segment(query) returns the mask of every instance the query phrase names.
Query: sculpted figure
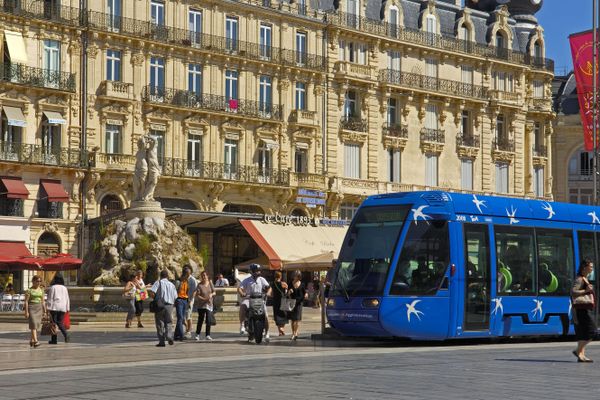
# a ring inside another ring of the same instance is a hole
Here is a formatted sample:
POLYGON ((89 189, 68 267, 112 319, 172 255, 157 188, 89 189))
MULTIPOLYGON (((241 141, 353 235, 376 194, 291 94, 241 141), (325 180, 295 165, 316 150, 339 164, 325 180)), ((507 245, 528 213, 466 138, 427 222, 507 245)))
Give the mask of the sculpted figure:
POLYGON ((134 201, 142 201, 145 193, 146 181, 148 174, 148 163, 146 159, 146 149, 147 145, 145 137, 141 137, 137 142, 138 148, 136 155, 136 161, 133 179, 134 201))
POLYGON ((155 201, 154 196, 154 192, 159 178, 161 173, 161 167, 159 163, 156 145, 156 140, 153 138, 147 137, 148 145, 146 151, 146 158, 148 169, 148 173, 145 184, 144 195, 143 199, 146 201, 155 201))

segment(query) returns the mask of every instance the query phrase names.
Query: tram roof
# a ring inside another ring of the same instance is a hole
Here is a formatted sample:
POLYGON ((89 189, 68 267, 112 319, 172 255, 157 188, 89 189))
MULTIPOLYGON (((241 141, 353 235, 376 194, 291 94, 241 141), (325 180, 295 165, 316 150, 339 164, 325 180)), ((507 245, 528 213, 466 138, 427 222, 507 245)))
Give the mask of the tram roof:
POLYGON ((571 222, 592 225, 600 225, 600 207, 568 203, 552 202, 535 199, 527 199, 510 197, 456 193, 441 191, 415 191, 384 194, 371 196, 362 204, 365 206, 402 204, 427 205, 426 214, 432 215, 447 214, 451 218, 457 215, 482 216, 541 220, 561 222, 571 222))

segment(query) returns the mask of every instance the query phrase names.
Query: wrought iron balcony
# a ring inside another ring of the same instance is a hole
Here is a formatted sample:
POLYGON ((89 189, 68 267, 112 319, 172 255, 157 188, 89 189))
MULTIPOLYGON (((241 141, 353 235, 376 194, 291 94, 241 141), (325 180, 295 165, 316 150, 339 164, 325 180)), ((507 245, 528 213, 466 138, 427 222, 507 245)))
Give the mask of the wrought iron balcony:
POLYGON ((63 202, 50 202, 44 199, 37 201, 38 215, 39 218, 63 219, 63 202))
POLYGON ((75 92, 76 86, 75 74, 63 72, 47 70, 41 68, 31 67, 21 64, 12 63, 12 64, 5 63, 0 65, 0 81, 13 83, 22 85, 75 92))
POLYGON ((515 141, 507 138, 500 137, 502 138, 497 138, 493 139, 492 146, 493 149, 498 151, 511 152, 515 152, 515 141))
POLYGON ((196 161, 171 158, 164 158, 162 165, 162 174, 166 176, 177 177, 197 178, 201 179, 235 181, 249 183, 265 184, 281 186, 289 186, 290 180, 290 175, 289 170, 283 170, 253 166, 235 165, 211 162, 196 161))
POLYGON ((383 135, 385 136, 401 138, 408 139, 408 124, 395 124, 385 123, 383 130, 383 135))
POLYGON ((40 0, 29 1, 23 0, 0 0, 0 13, 5 13, 30 19, 39 19, 51 21, 57 23, 74 26, 79 26, 84 25, 84 14, 77 8, 63 6, 40 0))
POLYGON ((24 199, 11 199, 4 197, 0 197, 0 215, 5 216, 24 217, 24 199))
POLYGON ((528 65, 534 68, 544 69, 550 71, 554 71, 554 64, 552 60, 531 56, 525 53, 502 48, 490 47, 486 45, 449 36, 435 34, 391 24, 387 22, 363 17, 338 11, 328 11, 325 20, 331 24, 381 36, 387 36, 401 41, 439 49, 471 55, 496 59, 518 64, 528 65))
POLYGON ((488 93, 486 87, 456 81, 427 76, 419 74, 405 72, 389 69, 382 69, 379 74, 379 80, 386 83, 413 88, 423 89, 424 90, 464 97, 472 98, 487 99, 488 93))
POLYGON ((440 129, 422 128, 420 132, 420 138, 421 142, 430 142, 444 144, 445 140, 445 131, 440 129))
POLYGON ((368 128, 367 121, 358 117, 348 116, 343 116, 340 122, 341 129, 353 131, 363 132, 367 132, 368 128))
POLYGON ((456 146, 459 147, 464 147, 479 148, 480 146, 480 136, 478 135, 473 134, 469 135, 461 133, 459 133, 456 138, 456 146))
POLYGON ((87 155, 79 149, 61 148, 47 148, 40 145, 5 142, 0 142, 0 162, 4 161, 28 164, 50 165, 75 168, 82 168, 87 166, 87 155))
POLYGON ((169 88, 159 88, 148 85, 144 87, 142 95, 142 100, 147 102, 161 104, 170 105, 192 109, 208 110, 264 119, 275 120, 281 120, 283 107, 281 105, 265 103, 250 100, 238 99, 230 99, 224 96, 210 94, 196 93, 184 90, 169 88))
POLYGON ((109 14, 90 11, 88 17, 88 23, 91 28, 106 31, 118 33, 135 37, 140 37, 168 44, 204 50, 210 52, 260 61, 312 69, 325 70, 327 66, 325 58, 317 55, 253 43, 235 39, 161 25, 150 22, 123 17, 114 16, 109 14))
POLYGON ((533 145, 532 152, 533 156, 538 157, 547 157, 547 147, 544 145, 535 145, 534 147, 533 145))

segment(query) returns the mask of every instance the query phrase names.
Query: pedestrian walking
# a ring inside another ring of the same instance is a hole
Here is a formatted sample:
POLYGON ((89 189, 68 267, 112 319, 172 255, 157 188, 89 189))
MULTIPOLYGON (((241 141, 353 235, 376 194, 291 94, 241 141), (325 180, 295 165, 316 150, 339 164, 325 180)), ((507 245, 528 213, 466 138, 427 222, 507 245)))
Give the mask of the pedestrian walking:
POLYGON ((212 341, 211 332, 211 326, 209 322, 209 319, 213 311, 213 299, 216 294, 214 287, 206 271, 201 272, 201 278, 198 284, 195 295, 198 314, 198 318, 196 330, 196 335, 195 339, 199 342, 201 332, 202 324, 205 323, 205 340, 212 341))
POLYGON ((273 283, 271 292, 272 296, 272 300, 273 312, 275 323, 278 329, 279 336, 285 336, 285 326, 288 321, 288 316, 286 311, 281 310, 281 302, 282 298, 286 296, 288 287, 287 283, 282 281, 282 274, 280 271, 276 271, 274 275, 275 279, 273 283))
POLYGON ((297 340, 299 332, 300 323, 302 319, 302 315, 303 303, 307 296, 307 292, 304 284, 301 279, 302 275, 300 271, 296 270, 293 274, 293 281, 289 286, 288 293, 291 298, 296 300, 296 304, 293 310, 289 313, 289 317, 291 321, 292 329, 292 335, 291 340, 297 340))
POLYGON ((191 339, 192 322, 192 318, 194 310, 195 304, 195 293, 198 285, 198 281, 191 273, 193 268, 189 265, 184 266, 190 269, 190 275, 188 279, 188 306, 186 312, 185 319, 185 323, 186 331, 184 337, 187 339, 191 339))
POLYGON ((168 280, 168 271, 163 269, 160 273, 160 279, 154 283, 150 290, 150 295, 153 299, 157 299, 161 300, 164 306, 155 312, 155 321, 159 343, 155 346, 160 347, 165 347, 165 340, 170 344, 168 345, 173 345, 173 327, 172 314, 175 301, 177 297, 177 291, 175 285, 168 280))
POLYGON ((133 320, 136 314, 135 302, 136 286, 135 282, 136 276, 135 274, 132 274, 124 289, 123 296, 126 300, 128 304, 128 312, 126 317, 126 321, 125 328, 130 328, 133 320))
MULTIPOLYGON (((46 307, 50 314, 51 321, 56 324, 61 333, 63 334, 65 342, 69 342, 70 339, 64 325, 64 319, 65 315, 70 309, 70 301, 68 291, 64 284, 64 278, 58 273, 54 278, 48 291, 47 302, 46 307)), ((55 334, 51 336, 49 344, 57 344, 57 335, 55 334)))
POLYGON ((572 288, 571 293, 573 308, 573 319, 575 327, 575 333, 577 341, 577 348, 572 352, 577 358, 577 362, 593 362, 593 360, 586 357, 585 352, 585 348, 591 341, 595 335, 597 328, 594 319, 594 310, 596 303, 596 299, 593 286, 588 279, 589 274, 593 272, 593 262, 586 258, 581 264, 576 278, 572 288))
POLYGON ((34 275, 32 279, 32 286, 25 292, 25 301, 24 305, 25 317, 28 321, 31 334, 30 343, 30 347, 36 348, 39 346, 38 333, 41 329, 42 322, 42 318, 46 313, 46 306, 44 302, 44 291, 41 285, 41 277, 34 275))
POLYGON ((136 289, 135 294, 135 315, 138 321, 137 326, 139 328, 144 328, 143 324, 141 320, 144 309, 143 303, 147 298, 147 294, 148 296, 146 285, 143 279, 143 270, 137 270, 135 275, 134 284, 136 289))
POLYGON ((191 268, 185 265, 182 269, 182 274, 176 282, 177 297, 175 301, 176 321, 174 340, 181 341, 185 339, 184 334, 185 334, 184 325, 189 304, 189 285, 188 280, 191 275, 191 268))

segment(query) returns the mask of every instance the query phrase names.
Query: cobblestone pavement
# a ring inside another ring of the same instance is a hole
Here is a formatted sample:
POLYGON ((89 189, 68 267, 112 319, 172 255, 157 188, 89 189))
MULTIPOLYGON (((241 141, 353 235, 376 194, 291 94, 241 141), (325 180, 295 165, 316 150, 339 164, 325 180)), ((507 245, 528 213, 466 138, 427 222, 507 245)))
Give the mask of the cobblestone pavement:
MULTIPOLYGON (((304 335, 296 342, 291 342, 288 336, 273 338, 270 344, 257 346, 248 343, 236 333, 234 324, 224 324, 216 326, 214 342, 187 341, 163 348, 155 348, 156 339, 152 328, 136 329, 89 327, 74 327, 72 343, 53 346, 45 344, 33 351, 28 347, 26 330, 20 325, 5 324, 0 327, 0 399, 177 399, 182 398, 238 400, 243 399, 473 399, 566 399, 575 396, 579 399, 600 399, 600 365, 576 363, 571 351, 574 347, 573 342, 445 343, 425 343, 354 341, 312 341, 308 334, 319 330, 318 322, 312 321, 304 325, 304 335)), ((600 347, 592 344, 587 354, 600 363, 600 347)))

